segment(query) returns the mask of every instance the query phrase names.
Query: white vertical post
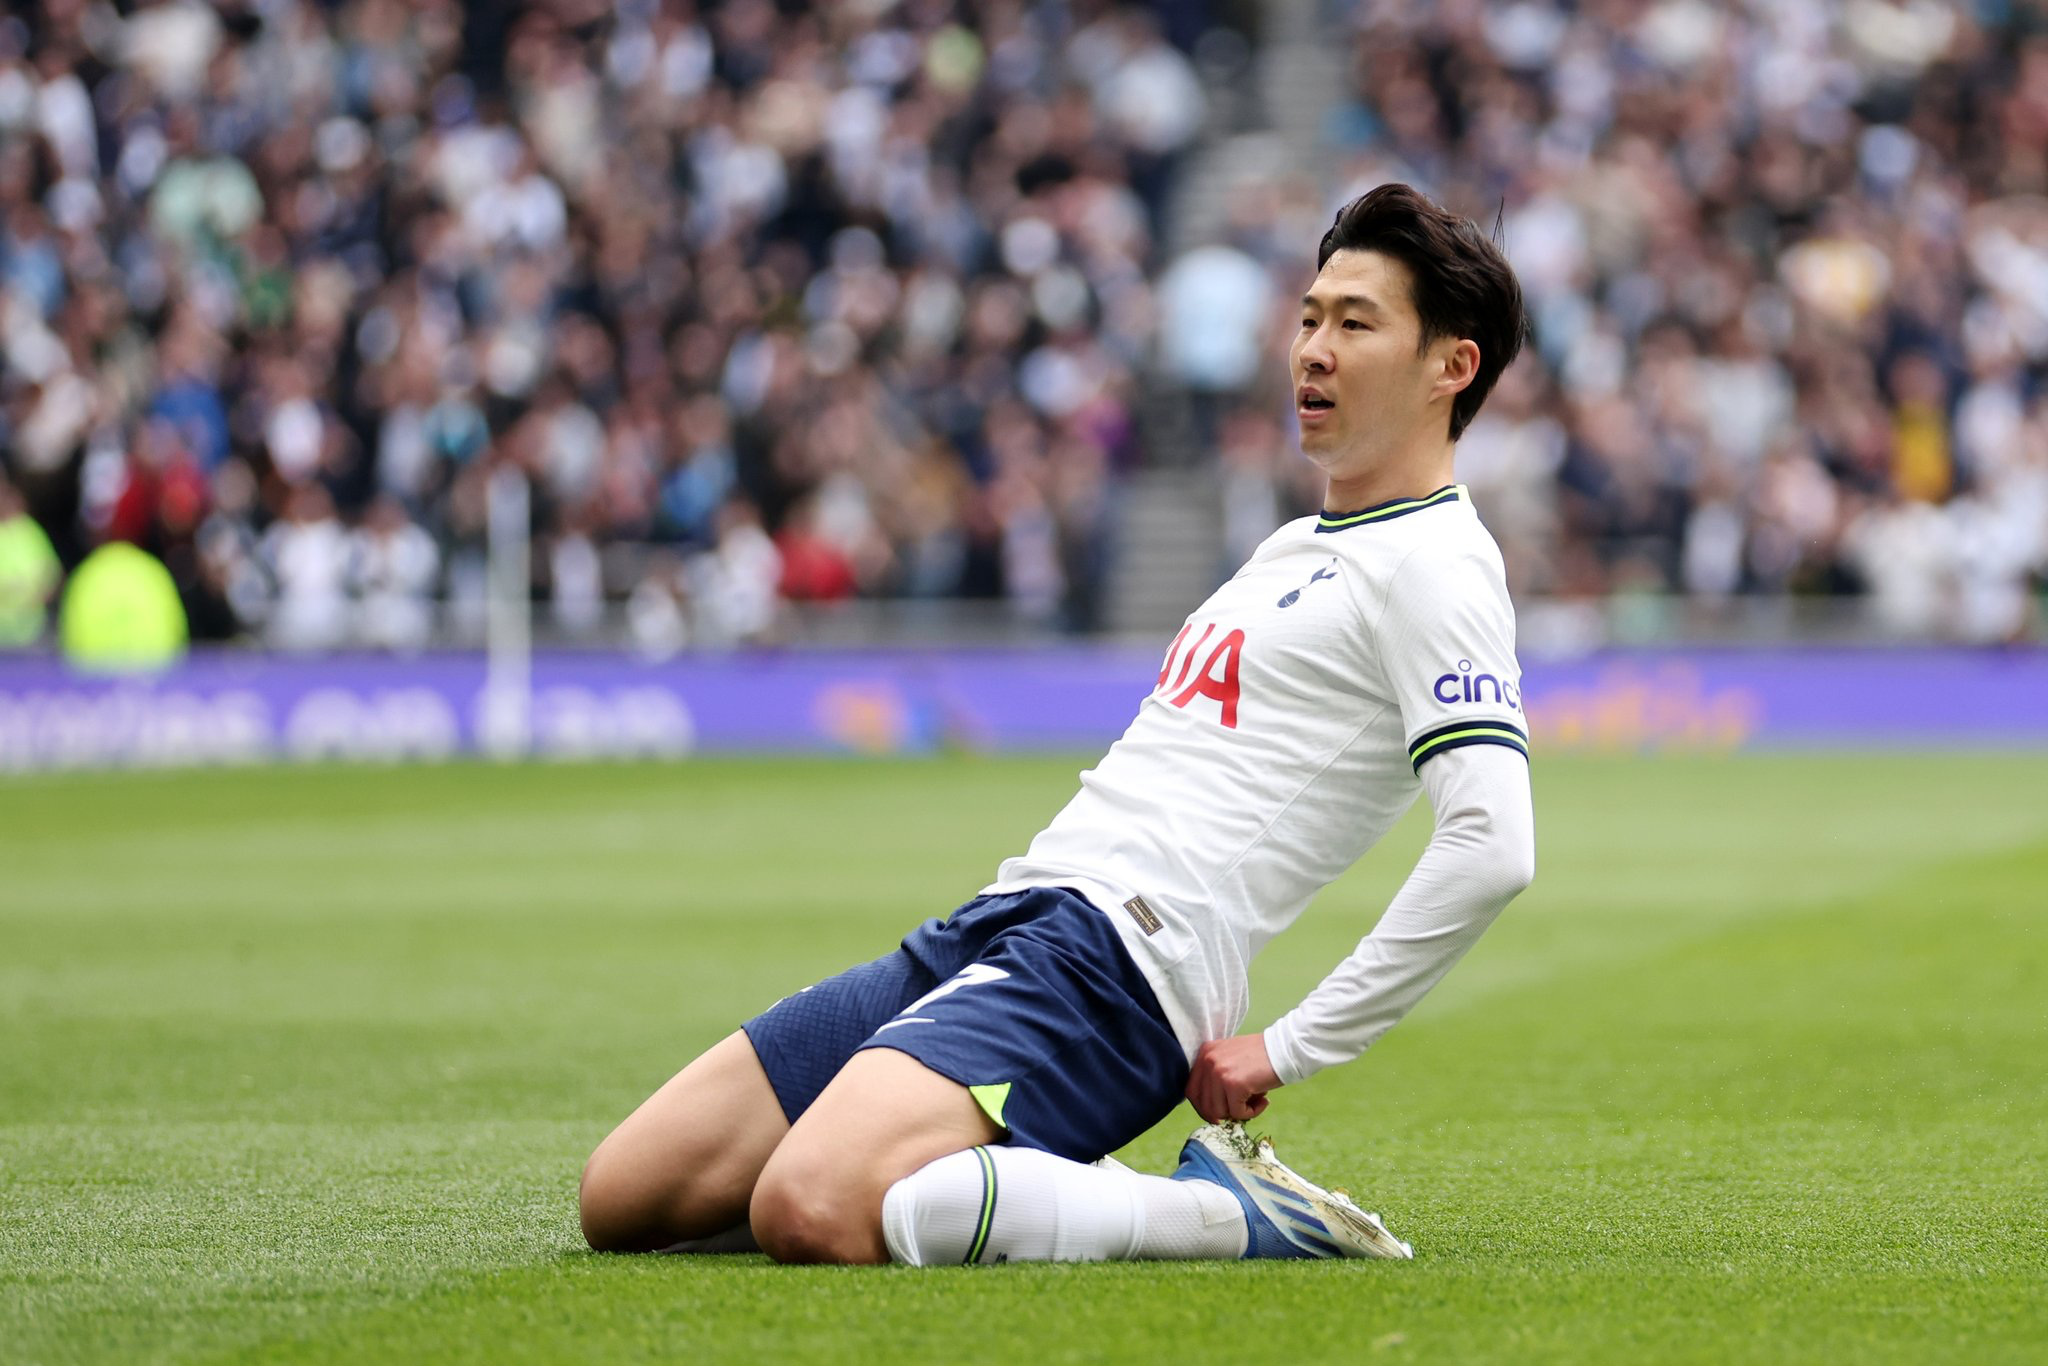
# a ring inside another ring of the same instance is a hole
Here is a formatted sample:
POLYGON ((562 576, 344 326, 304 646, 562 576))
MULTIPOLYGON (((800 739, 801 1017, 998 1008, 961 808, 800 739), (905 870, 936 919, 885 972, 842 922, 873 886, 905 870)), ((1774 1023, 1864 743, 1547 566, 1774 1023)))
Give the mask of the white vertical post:
POLYGON ((492 473, 487 486, 488 608, 486 620, 487 670, 480 716, 480 738, 486 753, 502 761, 522 758, 529 752, 531 735, 530 491, 523 473, 507 465, 492 473))

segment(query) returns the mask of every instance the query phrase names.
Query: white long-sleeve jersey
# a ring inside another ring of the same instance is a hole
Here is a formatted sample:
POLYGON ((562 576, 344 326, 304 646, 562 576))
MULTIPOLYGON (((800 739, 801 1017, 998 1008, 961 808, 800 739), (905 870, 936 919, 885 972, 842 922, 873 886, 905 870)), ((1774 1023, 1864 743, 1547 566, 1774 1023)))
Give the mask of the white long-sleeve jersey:
POLYGON ((1283 525, 1182 627, 1137 718, 1023 855, 1004 861, 989 892, 1053 885, 1075 888, 1112 918, 1190 1058, 1202 1042, 1236 1033, 1248 1010, 1248 965, 1255 954, 1396 823, 1427 785, 1438 823, 1418 866, 1372 932, 1307 998, 1264 1033, 1273 1065, 1286 1083, 1359 1055, 1432 987, 1532 875, 1533 832, 1513 616, 1498 549, 1458 485, 1427 496, 1283 525))

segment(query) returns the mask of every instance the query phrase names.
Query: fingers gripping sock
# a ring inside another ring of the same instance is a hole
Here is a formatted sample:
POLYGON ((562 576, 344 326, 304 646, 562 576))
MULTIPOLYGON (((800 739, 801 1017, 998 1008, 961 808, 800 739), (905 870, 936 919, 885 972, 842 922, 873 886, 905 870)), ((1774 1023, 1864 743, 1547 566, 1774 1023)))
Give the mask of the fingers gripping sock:
POLYGON ((941 1158, 892 1186, 884 1198, 884 1239, 894 1260, 915 1266, 1010 1261, 1080 1261, 1137 1259, 1234 1258, 1243 1252, 1246 1234, 1242 1210, 1235 1198, 1219 1187, 1079 1164, 1038 1150, 1004 1146, 972 1149, 941 1158))

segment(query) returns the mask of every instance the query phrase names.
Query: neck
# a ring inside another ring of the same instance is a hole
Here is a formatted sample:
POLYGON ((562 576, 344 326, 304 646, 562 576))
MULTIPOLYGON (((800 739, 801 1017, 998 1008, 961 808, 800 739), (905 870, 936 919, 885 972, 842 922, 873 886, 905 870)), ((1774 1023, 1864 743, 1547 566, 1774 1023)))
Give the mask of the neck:
POLYGON ((1453 482, 1454 444, 1448 438, 1407 449, 1400 457, 1376 464, 1368 470, 1330 474, 1324 501, 1325 510, 1332 513, 1356 511, 1388 502, 1423 497, 1453 482))

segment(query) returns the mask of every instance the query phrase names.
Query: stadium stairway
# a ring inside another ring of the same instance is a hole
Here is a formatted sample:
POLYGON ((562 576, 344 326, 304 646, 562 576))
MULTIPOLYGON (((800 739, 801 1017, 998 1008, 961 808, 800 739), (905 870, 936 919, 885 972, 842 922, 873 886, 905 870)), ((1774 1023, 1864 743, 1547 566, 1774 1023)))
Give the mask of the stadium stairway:
POLYGON ((1218 552, 1222 541, 1220 493, 1213 466, 1143 470, 1132 476, 1124 492, 1117 557, 1111 568, 1104 626, 1112 635, 1137 639, 1158 638, 1162 642, 1226 575, 1218 552))
MULTIPOLYGON (((1243 183, 1293 172, 1313 172, 1327 113, 1344 97, 1349 42, 1333 42, 1329 0, 1272 0, 1255 7, 1259 29, 1248 74, 1235 77, 1233 96, 1224 98, 1212 83, 1227 74, 1212 68, 1210 127, 1179 178, 1168 215, 1167 259, 1224 235, 1231 198, 1243 183)), ((1204 446, 1186 396, 1155 376, 1140 395, 1138 418, 1148 456, 1146 468, 1132 477, 1123 491, 1117 558, 1110 570, 1104 624, 1116 636, 1164 639, 1235 566, 1220 564, 1223 508, 1214 450, 1204 446)))
POLYGON ((1345 99, 1351 45, 1348 24, 1325 13, 1340 7, 1327 0, 1271 0, 1256 7, 1258 28, 1249 76, 1230 99, 1211 89, 1211 122, 1203 145, 1180 178, 1168 211, 1167 258, 1220 238, 1227 222, 1229 202, 1239 186, 1249 181, 1316 169, 1327 115, 1345 99))

